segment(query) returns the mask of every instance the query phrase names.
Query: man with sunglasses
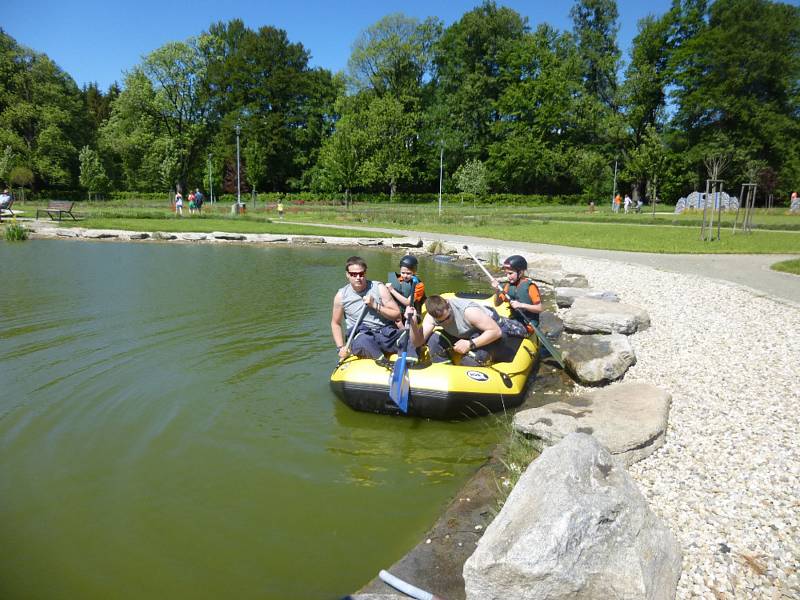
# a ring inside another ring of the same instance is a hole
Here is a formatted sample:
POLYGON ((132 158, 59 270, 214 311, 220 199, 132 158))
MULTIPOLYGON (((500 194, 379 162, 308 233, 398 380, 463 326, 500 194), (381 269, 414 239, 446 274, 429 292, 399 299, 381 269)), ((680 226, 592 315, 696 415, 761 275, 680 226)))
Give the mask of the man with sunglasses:
POLYGON ((367 279, 367 263, 359 256, 352 256, 346 260, 346 275, 348 283, 337 292, 334 298, 331 325, 332 334, 340 359, 345 359, 349 353, 360 357, 378 359, 386 352, 397 353, 397 341, 403 330, 398 329, 395 322, 400 318, 401 312, 389 291, 382 283, 367 279), (345 335, 349 336, 364 310, 366 312, 348 351, 345 341, 345 335), (346 328, 346 332, 342 332, 342 322, 344 318, 346 328))
MULTIPOLYGON (((423 320, 421 328, 416 324, 416 319, 411 319, 411 342, 417 348, 427 342, 432 362, 443 362, 450 359, 454 359, 464 366, 477 366, 495 362, 508 362, 512 361, 525 334, 524 329, 515 326, 512 322, 500 318, 494 310, 467 299, 456 298, 446 299, 437 295, 428 297, 426 301, 427 314, 423 320), (442 330, 433 332, 438 326, 442 330)), ((414 315, 414 308, 410 307, 405 310, 407 318, 414 315)))

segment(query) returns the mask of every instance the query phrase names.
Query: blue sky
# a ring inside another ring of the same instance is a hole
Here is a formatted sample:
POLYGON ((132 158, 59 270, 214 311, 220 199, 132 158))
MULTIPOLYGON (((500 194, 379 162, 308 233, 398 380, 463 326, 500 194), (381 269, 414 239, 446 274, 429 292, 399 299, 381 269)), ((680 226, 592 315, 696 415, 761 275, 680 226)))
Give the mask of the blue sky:
MULTIPOLYGON (((291 41, 302 43, 312 54, 312 65, 336 71, 345 69, 352 45, 361 31, 387 14, 398 12, 421 19, 436 15, 448 26, 481 2, 477 0, 427 0, 383 1, 351 0, 344 2, 317 0, 276 1, 272 0, 230 0, 226 1, 196 0, 179 2, 142 0, 116 2, 89 0, 75 2, 48 0, 4 0, 0 26, 21 44, 46 54, 74 78, 79 86, 95 81, 104 89, 114 81, 122 82, 124 72, 137 64, 143 56, 169 41, 182 40, 205 31, 212 22, 241 18, 252 30, 266 24, 285 29, 291 41)), ((499 0, 497 4, 507 6, 528 17, 531 27, 546 22, 561 30, 570 29, 569 10, 573 3, 566 0, 499 0)), ((670 0, 618 0, 620 19, 619 46, 626 52, 635 34, 638 20, 648 14, 661 14, 669 8, 670 0)))

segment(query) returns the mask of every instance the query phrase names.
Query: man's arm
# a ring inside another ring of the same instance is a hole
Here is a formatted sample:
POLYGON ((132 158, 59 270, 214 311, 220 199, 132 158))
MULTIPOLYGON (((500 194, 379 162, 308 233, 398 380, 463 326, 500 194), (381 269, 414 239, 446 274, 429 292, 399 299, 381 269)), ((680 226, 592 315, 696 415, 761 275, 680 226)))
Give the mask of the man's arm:
POLYGON ((474 350, 492 343, 502 337, 502 333, 498 325, 491 316, 485 312, 482 308, 473 306, 466 309, 464 314, 468 323, 482 332, 480 335, 470 340, 458 340, 453 347, 455 351, 461 354, 465 354, 471 350, 474 350))
POLYGON ((344 316, 344 312, 340 295, 338 291, 334 298, 333 303, 331 322, 331 330, 333 339, 340 353, 340 357, 343 358, 342 353, 344 349, 344 336, 341 325, 344 316))
POLYGON ((383 318, 394 321, 399 319, 401 315, 400 309, 387 288, 384 284, 378 282, 378 289, 381 300, 382 306, 378 308, 372 306, 371 301, 367 301, 370 307, 375 309, 383 318))

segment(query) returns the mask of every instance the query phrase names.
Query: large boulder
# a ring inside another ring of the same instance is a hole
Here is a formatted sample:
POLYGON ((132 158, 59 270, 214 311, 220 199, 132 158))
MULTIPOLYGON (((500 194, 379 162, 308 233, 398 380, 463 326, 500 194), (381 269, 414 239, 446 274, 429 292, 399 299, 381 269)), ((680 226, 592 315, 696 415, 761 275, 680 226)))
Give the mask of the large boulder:
POLYGON ((568 336, 561 340, 561 348, 566 370, 574 380, 583 385, 590 386, 603 385, 621 379, 630 367, 636 363, 636 357, 633 349, 627 337, 621 334, 597 335, 568 336))
POLYGON ((556 304, 561 308, 570 307, 577 298, 588 298, 612 302, 619 302, 619 298, 615 292, 604 290, 599 290, 577 287, 555 287, 556 304))
POLYGON ((543 445, 554 445, 573 432, 591 434, 616 457, 628 466, 645 458, 664 445, 672 397, 665 391, 652 385, 640 383, 624 383, 545 405, 541 407, 520 411, 514 415, 513 427, 524 435, 540 439, 543 445))
POLYGON ((463 569, 467 600, 553 600, 642 599, 665 600, 674 598, 681 567, 681 551, 672 533, 650 510, 646 501, 622 465, 592 436, 573 432, 557 445, 546 449, 528 468, 512 491, 501 511, 488 528, 463 569))
POLYGON ((650 316, 644 309, 623 303, 615 303, 589 298, 577 298, 563 317, 564 324, 567 331, 586 334, 603 333, 620 333, 628 335, 647 328, 650 324, 650 316))

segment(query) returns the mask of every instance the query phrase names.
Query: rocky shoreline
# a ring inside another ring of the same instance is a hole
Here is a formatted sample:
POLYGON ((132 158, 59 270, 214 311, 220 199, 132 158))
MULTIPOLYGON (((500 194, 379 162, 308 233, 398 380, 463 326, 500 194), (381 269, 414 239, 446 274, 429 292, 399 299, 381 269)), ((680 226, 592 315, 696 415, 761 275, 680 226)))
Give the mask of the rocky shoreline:
MULTIPOLYGON (((672 404, 665 444, 644 460, 627 467, 650 506, 675 535, 683 552, 683 569, 677 588, 677 598, 800 598, 800 368, 800 306, 759 296, 751 290, 702 277, 659 271, 649 267, 565 255, 556 256, 565 272, 584 273, 593 288, 613 291, 624 302, 646 309, 652 325, 629 339, 638 360, 625 374, 624 382, 648 383, 670 392, 672 404)), ((173 239, 185 242, 329 243, 347 245, 421 247, 426 240, 333 238, 260 236, 181 237, 199 234, 176 234, 173 239)), ((128 240, 143 239, 130 232, 87 232, 34 226, 33 237, 77 237, 128 240)), ((499 242, 490 246, 471 246, 472 252, 496 252, 503 255, 519 252, 511 243, 499 242)), ((555 257, 522 253, 532 260, 551 260, 555 257)), ((577 388, 576 395, 590 390, 577 388)))

